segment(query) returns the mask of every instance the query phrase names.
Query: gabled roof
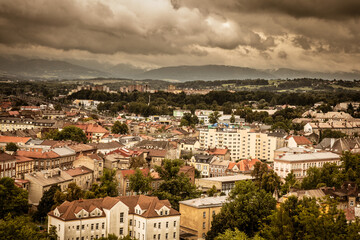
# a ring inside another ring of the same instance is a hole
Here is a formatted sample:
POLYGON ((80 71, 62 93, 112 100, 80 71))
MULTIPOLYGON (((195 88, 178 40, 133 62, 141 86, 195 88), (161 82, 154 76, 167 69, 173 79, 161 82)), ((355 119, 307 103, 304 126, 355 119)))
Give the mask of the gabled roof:
POLYGON ((228 153, 229 151, 229 149, 224 148, 226 149, 213 148, 215 149, 210 149, 206 151, 211 155, 224 155, 228 153))
POLYGON ((12 161, 16 159, 15 156, 5 153, 0 153, 0 161, 12 161))
POLYGON ((74 177, 86 174, 92 173, 94 171, 84 166, 79 166, 81 167, 72 168, 65 171, 66 172, 71 176, 74 177))
POLYGON ((293 138, 294 140, 297 144, 298 145, 312 145, 311 141, 306 138, 307 137, 301 136, 290 136, 286 138, 288 139, 293 138))

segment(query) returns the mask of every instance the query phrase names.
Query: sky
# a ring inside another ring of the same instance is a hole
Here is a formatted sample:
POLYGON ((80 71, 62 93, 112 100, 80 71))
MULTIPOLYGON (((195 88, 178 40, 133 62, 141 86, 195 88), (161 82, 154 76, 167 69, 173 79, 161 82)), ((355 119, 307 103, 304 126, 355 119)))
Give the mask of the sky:
POLYGON ((19 55, 29 57, 62 60, 70 59, 92 61, 115 64, 124 63, 146 68, 153 68, 165 66, 219 64, 265 69, 286 68, 315 71, 360 71, 360 0, 354 0, 25 0, 0 0, 0 54, 19 55))

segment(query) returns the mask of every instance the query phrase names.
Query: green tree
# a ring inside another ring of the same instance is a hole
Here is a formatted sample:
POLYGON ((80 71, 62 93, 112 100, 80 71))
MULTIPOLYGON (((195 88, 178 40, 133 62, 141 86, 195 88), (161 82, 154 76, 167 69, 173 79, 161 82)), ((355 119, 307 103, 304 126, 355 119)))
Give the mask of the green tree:
POLYGON ((131 157, 130 159, 129 168, 131 169, 135 169, 144 167, 146 163, 145 160, 139 157, 131 157))
POLYGON ((300 184, 296 179, 296 178, 295 174, 291 171, 285 178, 285 182, 281 187, 281 194, 283 195, 287 194, 290 190, 292 188, 300 188, 300 184))
POLYGON ((217 192, 217 189, 215 185, 213 185, 212 188, 210 188, 207 192, 207 193, 209 197, 213 197, 217 192))
POLYGON ((64 201, 68 201, 70 202, 76 200, 78 200, 84 197, 84 191, 74 182, 70 182, 72 183, 69 183, 67 190, 64 192, 57 190, 54 196, 55 206, 61 205, 64 201))
POLYGON ((197 189, 195 185, 191 183, 190 179, 183 173, 179 173, 180 169, 183 164, 183 161, 177 159, 175 160, 169 160, 165 159, 162 166, 155 166, 155 170, 158 172, 161 179, 164 180, 160 185, 157 191, 154 192, 154 195, 158 196, 160 200, 161 199, 168 199, 174 209, 179 209, 179 201, 184 200, 195 198, 200 196, 200 192, 197 189))
POLYGON ((215 111, 209 115, 209 121, 212 125, 213 124, 217 123, 219 118, 220 118, 220 113, 217 111, 215 111))
MULTIPOLYGON (((279 209, 278 209, 269 217, 269 221, 262 230, 260 235, 266 239, 315 239, 352 239, 347 236, 356 236, 355 231, 359 231, 359 223, 355 222, 353 226, 347 224, 345 215, 343 211, 337 208, 337 204, 335 201, 325 200, 319 203, 315 198, 309 198, 305 197, 300 200, 293 196, 290 196, 288 200, 281 204, 279 209)), ((355 238, 355 239, 359 239, 359 235, 355 238)))
POLYGON ((42 197, 37 208, 37 211, 34 213, 33 218, 34 221, 43 222, 45 219, 49 211, 50 212, 52 210, 56 203, 55 200, 55 194, 58 190, 60 191, 61 190, 59 186, 55 185, 54 185, 50 187, 50 189, 44 192, 42 197))
POLYGON ((40 230, 40 229, 35 223, 31 222, 30 218, 25 216, 20 216, 13 218, 9 215, 4 218, 5 219, 0 219, 0 235, 2 240, 28 239, 45 240, 56 240, 58 235, 53 231, 49 231, 49 233, 40 230))
POLYGON ((150 175, 144 176, 144 175, 140 169, 136 169, 135 172, 135 174, 131 175, 130 174, 129 183, 129 187, 130 189, 138 194, 145 194, 150 191, 152 190, 151 185, 151 183, 152 179, 150 175))
POLYGON ((248 237, 245 233, 240 231, 236 228, 235 229, 235 230, 228 229, 223 233, 218 235, 215 239, 216 240, 263 240, 263 238, 262 238, 257 235, 255 237, 251 238, 248 237))
POLYGON ((211 228, 206 237, 207 240, 212 239, 223 233, 228 229, 233 229, 237 228, 238 230, 243 232, 248 236, 252 237, 260 230, 261 226, 265 223, 267 218, 275 209, 276 201, 271 194, 262 189, 260 189, 251 181, 240 181, 235 184, 234 188, 229 195, 229 201, 222 206, 220 213, 215 215, 213 219, 211 228))
POLYGON ((68 127, 64 127, 61 131, 55 130, 50 131, 46 133, 45 134, 44 139, 63 140, 71 140, 73 141, 86 143, 87 142, 87 138, 85 134, 82 129, 79 128, 74 126, 66 126, 68 127))
POLYGON ((230 119, 230 123, 235 123, 235 119, 236 121, 234 114, 232 114, 230 119))
POLYGON ((15 143, 11 142, 9 143, 7 143, 5 147, 5 150, 8 151, 14 151, 14 152, 18 150, 18 147, 15 143))
POLYGON ((268 165, 265 163, 258 162, 254 164, 254 168, 251 174, 254 177, 255 183, 258 187, 264 189, 265 191, 270 193, 279 192, 281 183, 281 180, 279 176, 271 169, 269 169, 268 165))
POLYGON ((197 116, 190 113, 184 113, 184 114, 181 120, 181 124, 179 125, 184 126, 194 126, 199 123, 199 120, 197 116))
POLYGON ((7 214, 11 214, 12 216, 16 216, 24 214, 28 212, 29 205, 28 204, 28 195, 27 191, 20 188, 15 185, 14 180, 8 177, 5 177, 0 179, 0 218, 4 218, 7 214))
POLYGON ((127 134, 129 131, 128 127, 125 123, 121 123, 118 121, 116 121, 112 127, 111 130, 112 133, 119 134, 127 134))

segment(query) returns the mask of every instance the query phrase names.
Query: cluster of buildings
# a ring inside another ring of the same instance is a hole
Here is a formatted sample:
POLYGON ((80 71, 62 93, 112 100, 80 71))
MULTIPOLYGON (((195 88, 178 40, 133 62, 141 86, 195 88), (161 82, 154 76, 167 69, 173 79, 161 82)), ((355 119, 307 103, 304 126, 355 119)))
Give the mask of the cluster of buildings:
MULTIPOLYGON (((272 169, 283 179, 292 171, 299 180, 305 177, 310 167, 321 167, 326 163, 340 164, 342 151, 360 152, 360 138, 322 139, 319 144, 314 144, 313 134, 319 134, 326 124, 334 130, 341 129, 350 136, 358 132, 358 120, 345 113, 330 112, 326 114, 307 112, 312 118, 297 119, 297 121, 306 123, 302 135, 292 135, 280 130, 272 131, 270 127, 260 124, 247 124, 240 116, 225 115, 221 111, 217 124, 209 125, 209 116, 215 112, 208 110, 196 110, 195 114, 201 122, 194 128, 180 125, 181 119, 189 110, 174 110, 173 116, 151 116, 147 118, 136 116, 103 117, 91 118, 91 111, 101 102, 77 99, 73 103, 73 108, 57 111, 49 106, 20 106, 17 111, 13 111, 14 104, 10 101, 1 103, 0 125, 0 177, 10 177, 15 179, 15 183, 29 192, 29 203, 36 207, 45 191, 56 184, 65 192, 70 183, 75 183, 84 190, 89 190, 94 182, 98 182, 106 169, 115 170, 119 196, 65 202, 49 213, 48 224, 56 227, 59 239, 90 240, 114 234, 118 236, 130 236, 137 239, 180 239, 202 239, 210 228, 212 218, 227 200, 226 195, 233 189, 237 181, 252 180, 251 172, 257 162, 268 163, 268 169, 272 169), (135 173, 134 164, 140 169, 143 175, 152 177, 152 187, 155 191, 164 181, 155 170, 155 166, 161 166, 165 159, 184 159, 185 165, 179 170, 204 193, 215 187, 218 193, 225 196, 207 197, 181 201, 179 211, 173 209, 168 201, 149 196, 137 195, 129 189, 129 179, 135 173), (87 143, 79 143, 68 140, 60 141, 43 139, 49 131, 61 130, 68 126, 76 126, 84 132, 87 139, 87 143), (110 132, 115 121, 119 121, 128 127, 129 132, 123 135, 110 132), (8 151, 7 147, 10 142, 17 146, 17 151, 8 151)), ((323 196, 328 195, 341 198, 344 209, 352 209, 349 216, 355 216, 356 206, 359 201, 357 187, 351 184, 338 190, 328 189, 290 193, 300 196, 315 194, 323 196)), ((147 86, 136 85, 127 87, 124 91, 149 91, 147 86)), ((89 88, 79 87, 78 91, 89 88)))

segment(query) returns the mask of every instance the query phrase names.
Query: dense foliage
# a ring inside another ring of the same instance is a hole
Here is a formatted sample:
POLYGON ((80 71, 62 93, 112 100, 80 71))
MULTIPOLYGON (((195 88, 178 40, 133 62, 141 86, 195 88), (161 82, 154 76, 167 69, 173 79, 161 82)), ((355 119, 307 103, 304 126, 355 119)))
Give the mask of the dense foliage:
POLYGON ((28 204, 28 192, 25 190, 16 186, 15 187, 14 181, 13 179, 6 177, 0 179, 0 218, 3 218, 9 214, 13 216, 17 216, 22 215, 28 212, 29 205, 28 204))
POLYGON ((118 121, 116 121, 113 125, 111 129, 111 132, 115 134, 126 134, 129 132, 128 125, 127 127, 126 123, 121 123, 118 121))
POLYGON ((179 209, 179 201, 184 200, 200 197, 200 193, 197 189, 195 185, 191 183, 190 179, 183 173, 179 173, 180 169, 184 162, 180 160, 164 160, 162 167, 156 166, 155 169, 159 174, 160 178, 164 181, 160 185, 158 189, 152 193, 160 198, 158 199, 168 199, 174 209, 179 209))
POLYGON ((62 140, 69 140, 73 141, 86 143, 88 140, 83 130, 77 127, 73 126, 66 126, 68 127, 64 127, 61 131, 55 130, 45 133, 44 139, 49 139, 61 141, 62 140))
POLYGON ((267 193, 265 190, 257 188, 256 184, 251 181, 240 181, 235 183, 235 188, 229 193, 229 201, 222 206, 220 213, 215 215, 213 219, 210 231, 207 234, 206 239, 213 239, 220 234, 224 233, 228 229, 232 230, 237 229, 252 237, 261 229, 262 224, 264 224, 268 216, 275 210, 276 202, 271 193, 267 193))

